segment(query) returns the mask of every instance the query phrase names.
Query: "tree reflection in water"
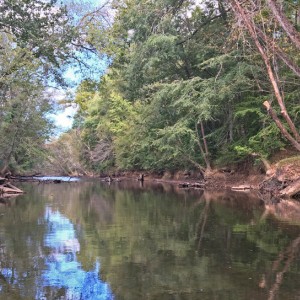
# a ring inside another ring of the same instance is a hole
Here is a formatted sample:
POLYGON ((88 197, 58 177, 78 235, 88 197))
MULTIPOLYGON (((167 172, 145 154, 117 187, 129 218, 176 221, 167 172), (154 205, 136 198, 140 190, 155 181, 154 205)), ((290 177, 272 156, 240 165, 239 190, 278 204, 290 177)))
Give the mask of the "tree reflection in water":
POLYGON ((45 218, 48 225, 48 231, 44 240, 44 245, 48 250, 48 254, 45 259, 46 268, 42 275, 43 286, 38 292, 37 299, 49 299, 50 293, 52 298, 55 295, 64 299, 94 299, 109 300, 114 298, 110 286, 99 278, 100 263, 96 261, 94 269, 88 272, 82 269, 80 262, 77 259, 77 254, 80 250, 80 245, 76 236, 74 226, 71 222, 58 211, 53 211, 49 206, 46 210, 45 218))
POLYGON ((300 294, 299 284, 300 266, 300 203, 283 201, 275 205, 262 202, 255 194, 214 192, 178 189, 173 186, 152 186, 145 181, 142 189, 137 182, 120 182, 103 185, 96 181, 57 185, 51 184, 25 185, 27 193, 12 201, 10 206, 0 206, 0 300, 35 299, 106 299, 124 299, 128 300, 155 299, 209 300, 214 299, 261 300, 298 299, 300 294))

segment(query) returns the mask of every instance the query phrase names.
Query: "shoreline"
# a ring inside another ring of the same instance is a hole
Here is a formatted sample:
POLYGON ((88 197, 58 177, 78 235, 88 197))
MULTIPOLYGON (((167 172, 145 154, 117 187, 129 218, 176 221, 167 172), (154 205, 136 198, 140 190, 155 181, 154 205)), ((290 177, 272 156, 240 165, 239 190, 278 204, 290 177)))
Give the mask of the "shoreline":
POLYGON ((105 182, 114 182, 129 180, 158 183, 166 183, 176 185, 180 188, 193 189, 236 191, 244 192, 249 191, 257 191, 263 194, 270 194, 272 198, 278 199, 283 198, 287 198, 300 199, 300 161, 295 164, 295 160, 282 164, 282 161, 271 168, 266 172, 253 168, 235 170, 225 169, 215 169, 203 176, 198 170, 188 171, 178 171, 174 172, 166 171, 158 173, 146 171, 130 171, 118 172, 96 175, 73 176, 45 175, 38 174, 29 176, 24 175, 10 176, 9 180, 16 181, 37 181, 61 183, 60 177, 69 178, 65 181, 74 182, 75 178, 98 179, 105 182), (38 180, 43 177, 50 180, 38 180))

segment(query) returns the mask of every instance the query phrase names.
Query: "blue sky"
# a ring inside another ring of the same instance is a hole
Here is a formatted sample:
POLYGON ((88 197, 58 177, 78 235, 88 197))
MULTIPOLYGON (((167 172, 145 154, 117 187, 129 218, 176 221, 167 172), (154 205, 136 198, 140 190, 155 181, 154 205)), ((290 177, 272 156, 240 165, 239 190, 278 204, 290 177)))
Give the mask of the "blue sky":
MULTIPOLYGON (((88 55, 80 54, 81 58, 90 67, 82 71, 78 65, 70 65, 64 73, 64 78, 69 84, 69 89, 65 90, 59 89, 54 91, 54 99, 57 101, 63 100, 66 96, 66 94, 74 94, 77 87, 84 78, 90 78, 95 80, 99 80, 106 70, 108 65, 108 59, 104 57, 100 57, 97 55, 89 53, 88 55)), ((77 109, 76 105, 72 105, 72 106, 63 107, 55 114, 51 116, 57 126, 60 133, 65 131, 71 128, 73 122, 73 118, 75 114, 77 109)), ((105 2, 102 0, 87 0, 75 1, 65 0, 64 3, 68 4, 73 3, 77 4, 83 7, 83 11, 80 13, 84 13, 85 7, 85 3, 89 9, 90 5, 96 7, 100 5, 105 2)))
MULTIPOLYGON (((58 102, 66 98, 66 94, 75 94, 76 89, 82 80, 86 78, 76 67, 70 66, 65 72, 64 76, 67 81, 70 85, 70 89, 66 90, 59 89, 54 92, 54 99, 58 102)), ((62 108, 55 114, 51 116, 55 123, 58 128, 59 132, 63 132, 71 128, 73 122, 73 118, 77 110, 76 104, 62 108)), ((90 77, 88 77, 98 81, 103 74, 104 74, 108 64, 108 61, 105 59, 100 59, 96 57, 90 59, 89 63, 97 66, 97 72, 92 73, 90 77)))

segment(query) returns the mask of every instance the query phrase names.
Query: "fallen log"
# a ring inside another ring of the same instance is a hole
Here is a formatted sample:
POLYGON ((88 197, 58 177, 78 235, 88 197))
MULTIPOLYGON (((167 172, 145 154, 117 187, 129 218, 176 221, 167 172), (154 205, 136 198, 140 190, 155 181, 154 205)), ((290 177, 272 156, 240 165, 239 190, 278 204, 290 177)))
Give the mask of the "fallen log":
POLYGON ((283 197, 287 198, 290 197, 290 198, 294 196, 300 192, 300 178, 298 178, 298 179, 289 184, 287 187, 280 191, 280 195, 283 197))
POLYGON ((251 186, 249 185, 241 185, 239 186, 235 186, 231 187, 232 190, 241 191, 250 190, 251 188, 251 186))
POLYGON ((5 184, 4 186, 5 186, 12 189, 16 192, 19 193, 23 193, 23 191, 15 186, 8 182, 8 183, 5 184))
POLYGON ((190 185, 190 183, 186 182, 184 183, 179 183, 178 186, 180 188, 188 188, 190 185))
POLYGON ((5 183, 1 185, 0 186, 0 195, 3 196, 5 194, 20 194, 24 192, 20 189, 16 187, 8 182, 6 183, 5 183))
POLYGON ((188 188, 203 189, 205 187, 205 183, 195 182, 196 183, 182 182, 184 183, 179 183, 178 186, 180 188, 188 188))
POLYGON ((195 182, 197 183, 192 183, 190 186, 191 188, 202 189, 205 187, 205 183, 195 182))

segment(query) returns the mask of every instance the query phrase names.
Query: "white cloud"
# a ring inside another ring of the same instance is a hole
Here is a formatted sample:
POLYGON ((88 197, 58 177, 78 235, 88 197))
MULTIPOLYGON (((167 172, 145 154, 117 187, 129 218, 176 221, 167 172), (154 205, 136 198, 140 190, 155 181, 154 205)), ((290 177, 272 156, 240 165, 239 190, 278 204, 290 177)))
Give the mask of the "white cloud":
MULTIPOLYGON (((54 121, 55 124, 58 128, 60 132, 65 131, 71 128, 73 122, 73 118, 77 111, 77 107, 74 103, 74 105, 68 104, 61 104, 61 102, 68 102, 68 94, 74 94, 74 90, 70 89, 71 90, 65 90, 57 88, 48 88, 46 92, 46 94, 48 98, 53 100, 57 107, 58 108, 56 112, 50 115, 49 116, 50 119, 54 121)), ((68 103, 71 103, 71 99, 70 102, 68 103)))
POLYGON ((54 115, 52 115, 53 121, 54 119, 55 124, 63 130, 67 130, 71 128, 73 123, 73 118, 77 111, 77 108, 75 107, 69 106, 71 107, 66 107, 63 111, 54 115))

